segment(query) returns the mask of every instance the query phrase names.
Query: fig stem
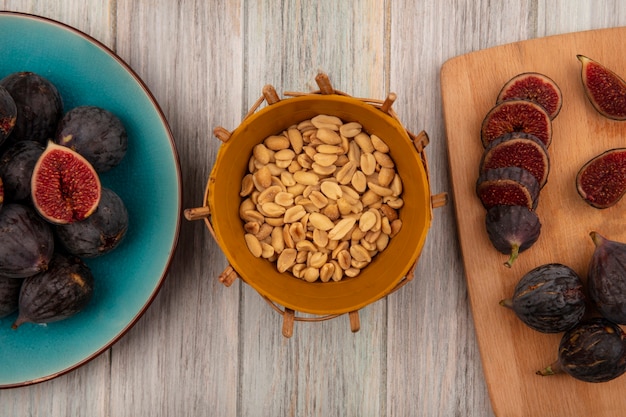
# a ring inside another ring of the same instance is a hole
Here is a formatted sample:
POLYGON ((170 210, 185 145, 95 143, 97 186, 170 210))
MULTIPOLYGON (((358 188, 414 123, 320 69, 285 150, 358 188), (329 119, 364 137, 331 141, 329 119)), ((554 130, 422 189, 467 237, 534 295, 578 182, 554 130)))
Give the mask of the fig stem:
POLYGON ((511 268, 513 263, 514 263, 517 258, 519 254, 519 245, 515 244, 514 244, 512 245, 511 246, 511 253, 509 258, 504 264, 506 267, 511 268))
POLYGON ((499 303, 501 306, 512 309, 513 307, 513 303, 511 298, 506 298, 508 299, 502 299, 499 303))
POLYGON ((597 247, 601 245, 604 242, 605 238, 597 232, 595 231, 593 231, 589 234, 595 245, 597 247))
POLYGON ((549 376, 558 374, 563 372, 559 361, 557 360, 551 364, 540 370, 536 371, 536 374, 542 376, 549 376))

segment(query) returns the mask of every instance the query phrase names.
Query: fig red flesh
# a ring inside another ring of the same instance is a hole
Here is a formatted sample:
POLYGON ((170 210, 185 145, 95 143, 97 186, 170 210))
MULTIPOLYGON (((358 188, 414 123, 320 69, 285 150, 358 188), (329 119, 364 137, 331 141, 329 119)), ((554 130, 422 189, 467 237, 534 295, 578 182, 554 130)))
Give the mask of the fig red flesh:
POLYGON ((596 111, 605 117, 616 120, 626 120, 626 82, 614 72, 603 65, 583 55, 576 55, 582 64, 581 73, 581 77, 584 90, 587 97, 596 111))
POLYGON ((524 99, 532 101, 542 106, 553 120, 560 112, 562 105, 562 92, 556 83, 549 77, 543 74, 535 72, 526 72, 517 75, 509 80, 503 87, 498 96, 496 105, 503 101, 515 99, 524 99))
POLYGON ((476 192, 484 207, 488 210, 492 207, 498 205, 515 205, 528 207, 530 209, 536 208, 538 201, 540 187, 538 182, 532 174, 524 169, 516 167, 508 167, 487 170, 479 176, 476 186, 476 192))
POLYGON ((610 207, 616 204, 623 196, 626 191, 626 148, 615 148, 606 151, 588 161, 579 171, 576 178, 576 184, 577 190, 581 197, 589 204, 594 207, 602 209, 610 207))
POLYGON ((489 111, 483 120, 481 127, 481 140, 484 148, 492 141, 506 133, 517 132, 529 133, 537 137, 549 148, 552 138, 552 122, 547 112, 538 104, 528 100, 509 100, 498 104, 489 111))
POLYGON ((101 185, 100 180, 95 170, 85 158, 69 148, 50 142, 39 158, 33 170, 31 185, 31 192, 34 206, 40 214, 50 222, 58 224, 65 224, 85 219, 96 210, 101 196, 101 185))
POLYGON ((550 158, 547 150, 544 144, 539 139, 532 135, 518 132, 513 132, 496 139, 490 143, 483 154, 480 165, 480 171, 481 173, 489 169, 500 168, 511 166, 515 166, 525 169, 535 176, 541 188, 546 184, 548 178, 550 158))

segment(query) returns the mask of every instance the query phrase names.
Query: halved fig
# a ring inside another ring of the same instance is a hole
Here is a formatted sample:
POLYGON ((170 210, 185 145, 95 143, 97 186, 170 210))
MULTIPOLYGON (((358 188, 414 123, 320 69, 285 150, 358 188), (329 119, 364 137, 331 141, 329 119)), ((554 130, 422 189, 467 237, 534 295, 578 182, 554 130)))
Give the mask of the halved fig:
POLYGON ((525 169, 535 176, 541 189, 546 184, 548 177, 550 165, 550 160, 548 152, 544 144, 536 137, 529 134, 518 132, 513 132, 505 134, 489 143, 482 156, 479 171, 482 173, 489 169, 500 168, 511 166, 516 166, 525 169))
POLYGON ((487 233, 490 241, 494 247, 500 252, 510 256, 505 263, 506 267, 511 267, 517 258, 519 254, 531 247, 539 238, 541 230, 541 223, 536 212, 524 206, 510 205, 496 205, 488 210, 485 221, 487 233))
POLYGON ((606 151, 588 161, 578 172, 576 178, 576 187, 579 194, 587 203, 593 207, 601 209, 607 208, 616 204, 622 197, 626 191, 626 148, 615 148, 606 151))
POLYGON ((497 138, 507 133, 516 132, 520 132, 532 134, 542 141, 548 148, 552 139, 552 125, 550 117, 543 107, 538 104, 528 100, 515 99, 501 102, 492 108, 487 114, 483 120, 481 128, 481 140, 484 147, 497 138))
POLYGON ((99 177, 95 170, 87 160, 79 154, 71 149, 54 143, 50 141, 34 166, 31 182, 31 192, 33 203, 40 215, 52 223, 59 224, 66 224, 85 219, 95 211, 100 200, 102 188, 99 177))
POLYGON ((525 72, 515 76, 505 83, 497 98, 496 104, 509 100, 518 99, 524 99, 532 101, 542 106, 553 120, 561 110, 563 100, 561 91, 557 84, 549 77, 543 74, 535 72, 525 72))
POLYGON ((490 169, 481 174, 478 179, 476 185, 476 193, 483 205, 488 210, 495 205, 513 205, 524 206, 532 210, 537 206, 540 188, 537 179, 528 171, 518 167, 507 167, 503 168, 490 169))
POLYGON ((626 82, 614 72, 603 65, 583 55, 578 54, 577 57, 582 64, 581 73, 581 78, 585 93, 595 110, 603 116, 615 120, 626 120, 626 82))

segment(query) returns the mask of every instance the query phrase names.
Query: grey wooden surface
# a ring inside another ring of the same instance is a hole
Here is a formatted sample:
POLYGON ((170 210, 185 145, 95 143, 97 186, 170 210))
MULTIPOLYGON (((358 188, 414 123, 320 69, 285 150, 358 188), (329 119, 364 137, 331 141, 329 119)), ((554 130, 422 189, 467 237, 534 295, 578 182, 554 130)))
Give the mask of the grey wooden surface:
MULTIPOLYGON (((438 209, 416 271, 416 279, 396 293, 361 310, 361 331, 351 334, 347 315, 322 323, 297 323, 291 340, 281 336, 281 318, 250 287, 238 281, 228 289, 215 279, 228 263, 202 223, 182 221, 179 246, 165 284, 149 310, 123 339, 85 366, 53 380, 28 387, 0 391, 0 416, 358 416, 493 416, 483 374, 466 290, 452 204, 438 209)), ((211 134, 215 125, 234 129, 268 82, 279 92, 314 90, 314 77, 320 69, 328 73, 334 87, 358 97, 383 98, 389 91, 399 94, 394 107, 403 123, 412 132, 427 131, 432 141, 427 148, 433 193, 450 192, 439 79, 440 66, 449 58, 488 47, 543 36, 626 24, 626 3, 619 1, 530 0, 512 1, 470 0, 417 1, 407 0, 207 0, 0 0, 0 9, 33 13, 65 22, 93 36, 117 52, 142 77, 162 107, 174 133, 182 167, 184 207, 199 207, 219 143, 211 134)))

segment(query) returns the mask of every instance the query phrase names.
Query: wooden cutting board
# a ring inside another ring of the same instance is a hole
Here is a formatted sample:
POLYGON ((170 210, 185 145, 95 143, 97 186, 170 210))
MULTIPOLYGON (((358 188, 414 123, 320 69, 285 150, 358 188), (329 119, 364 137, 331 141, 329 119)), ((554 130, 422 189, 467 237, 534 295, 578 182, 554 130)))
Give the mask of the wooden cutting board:
POLYGON ((550 416, 555 417, 623 417, 626 413, 626 375, 609 382, 596 384, 581 382, 566 375, 542 377, 534 373, 555 360, 561 334, 543 334, 525 327, 511 311, 499 305, 501 299, 511 296, 516 282, 531 269, 545 263, 558 262, 569 266, 579 273, 585 282, 589 261, 595 247, 588 234, 594 229, 610 239, 626 242, 626 198, 610 209, 600 210, 588 206, 578 195, 575 188, 575 175, 584 163, 607 149, 626 146, 626 122, 611 121, 597 114, 584 95, 580 77, 581 65, 575 55, 583 54, 604 64, 626 78, 626 28, 614 28, 554 36, 514 43, 479 51, 456 57, 443 64, 441 71, 441 84, 454 205, 469 294, 487 384, 495 414, 502 417, 550 416), (485 230, 485 210, 474 193, 479 163, 483 150, 480 138, 480 128, 483 118, 492 107, 503 84, 513 76, 526 71, 542 72, 552 78, 561 88, 564 98, 563 108, 553 123, 553 140, 549 150, 551 164, 548 182, 541 192, 537 211, 542 223, 542 233, 537 243, 521 255, 510 270, 502 264, 507 258, 492 247, 485 230))

